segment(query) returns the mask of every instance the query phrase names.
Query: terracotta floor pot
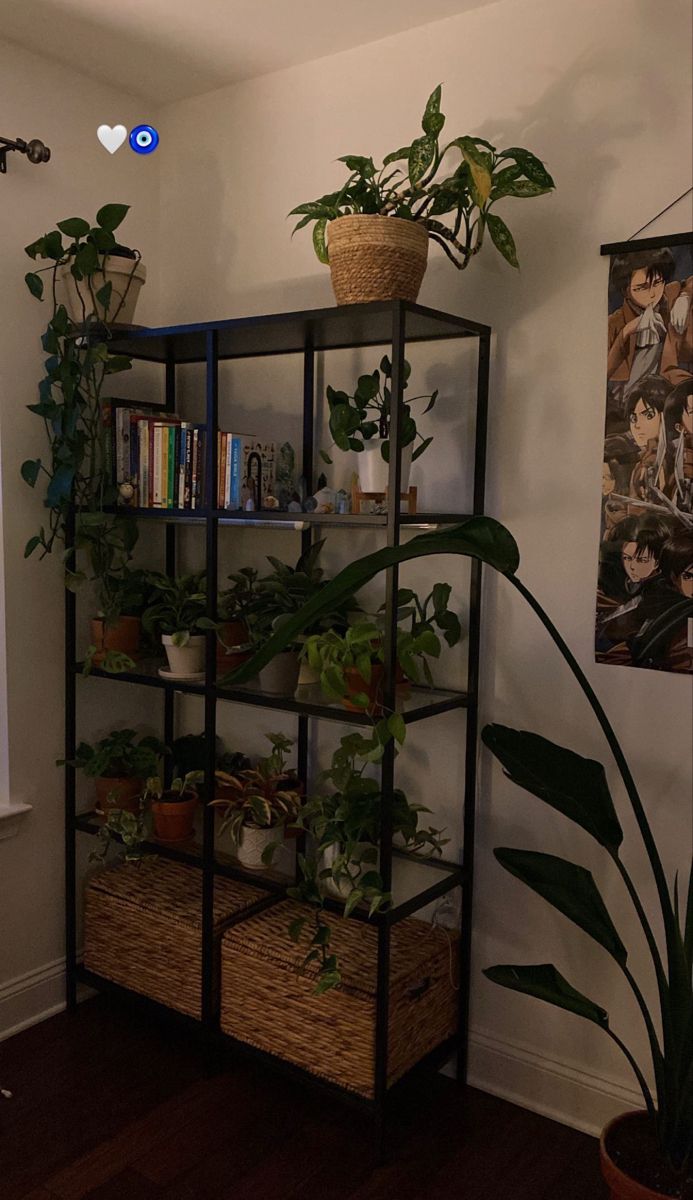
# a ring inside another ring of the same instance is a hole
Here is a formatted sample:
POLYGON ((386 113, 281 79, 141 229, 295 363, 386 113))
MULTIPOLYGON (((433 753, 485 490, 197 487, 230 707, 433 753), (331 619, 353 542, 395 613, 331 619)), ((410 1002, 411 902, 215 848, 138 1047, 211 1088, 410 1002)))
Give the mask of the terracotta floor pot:
POLYGON ((152 810, 156 835, 161 841, 170 842, 179 842, 188 840, 193 836, 194 816, 198 801, 196 796, 181 800, 169 800, 165 794, 162 800, 152 802, 152 810))
POLYGON ((104 814, 117 809, 135 813, 139 812, 139 800, 144 788, 144 781, 136 778, 130 778, 96 777, 94 781, 95 786, 97 810, 104 814))
POLYGON ((327 229, 329 261, 333 289, 338 304, 362 303, 377 300, 403 299, 415 302, 426 269, 429 239, 427 230, 422 224, 400 218, 375 215, 355 214, 337 218, 329 222, 327 229))
POLYGON ((93 618, 90 623, 91 627, 91 641, 97 648, 93 661, 97 667, 103 661, 108 650, 121 652, 136 660, 140 648, 141 622, 139 617, 129 616, 121 616, 112 623, 108 623, 102 618, 93 618))
POLYGON ((651 1138, 653 1146, 653 1157, 656 1152, 656 1145, 650 1133, 650 1119, 645 1111, 635 1111, 622 1114, 609 1123, 603 1131, 600 1140, 600 1163, 603 1176, 610 1190, 611 1200, 671 1200, 672 1192, 655 1190, 648 1186, 638 1182, 624 1171, 614 1160, 615 1152, 624 1136, 632 1142, 635 1140, 639 1149, 651 1138))

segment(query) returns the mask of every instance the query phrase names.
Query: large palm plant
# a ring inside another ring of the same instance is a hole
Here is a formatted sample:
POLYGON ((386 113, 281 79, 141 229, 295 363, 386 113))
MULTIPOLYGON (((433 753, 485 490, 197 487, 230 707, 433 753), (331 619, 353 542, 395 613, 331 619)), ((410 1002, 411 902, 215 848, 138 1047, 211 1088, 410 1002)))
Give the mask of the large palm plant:
POLYGON ((575 863, 547 854, 504 848, 495 851, 502 865, 545 899, 604 948, 618 964, 636 998, 647 1031, 655 1083, 654 1095, 634 1055, 610 1026, 609 1013, 569 984, 552 964, 491 967, 484 973, 497 984, 538 998, 599 1025, 620 1047, 637 1076, 647 1110, 656 1126, 662 1157, 682 1176, 693 1159, 693 863, 684 904, 679 901, 678 879, 670 889, 646 813, 620 744, 586 676, 543 608, 516 575, 520 556, 510 532, 488 517, 474 517, 443 532, 422 534, 401 547, 381 549, 350 564, 285 623, 234 676, 235 683, 253 675, 297 635, 387 567, 430 554, 460 554, 478 559, 500 572, 532 607, 564 658, 586 696, 613 753, 633 811, 655 881, 664 939, 662 950, 634 882, 620 855, 623 834, 602 765, 532 733, 490 724, 481 736, 510 778, 588 832, 608 854, 624 882, 647 941, 656 980, 661 1034, 629 966, 627 951, 590 872, 575 863))

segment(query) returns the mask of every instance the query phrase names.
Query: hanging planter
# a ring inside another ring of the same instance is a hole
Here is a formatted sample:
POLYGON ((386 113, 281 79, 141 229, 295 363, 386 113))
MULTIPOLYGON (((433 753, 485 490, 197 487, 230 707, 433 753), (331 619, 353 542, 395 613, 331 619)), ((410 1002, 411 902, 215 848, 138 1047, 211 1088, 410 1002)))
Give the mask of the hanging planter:
POLYGON ((108 320, 109 324, 133 325, 135 310, 141 289, 146 280, 146 269, 138 252, 122 246, 115 246, 101 261, 101 265, 88 277, 77 279, 73 273, 74 257, 58 267, 56 278, 58 298, 64 305, 71 320, 78 325, 94 318, 101 322, 108 320))

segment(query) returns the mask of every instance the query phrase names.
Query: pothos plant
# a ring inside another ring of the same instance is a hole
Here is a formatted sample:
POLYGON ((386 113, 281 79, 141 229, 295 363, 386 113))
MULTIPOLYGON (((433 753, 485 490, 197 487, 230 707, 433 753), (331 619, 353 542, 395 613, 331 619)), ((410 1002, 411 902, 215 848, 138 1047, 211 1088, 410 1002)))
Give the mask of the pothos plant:
POLYGON ((98 211, 94 225, 79 217, 68 218, 25 248, 30 258, 49 264, 24 276, 31 295, 43 303, 46 291, 51 314, 41 343, 46 356, 37 402, 27 407, 43 422, 48 444, 48 454, 23 462, 20 474, 32 489, 42 480, 45 484, 46 521, 28 541, 24 553, 26 559, 38 550, 42 559, 58 544, 64 544, 65 582, 72 589, 89 578, 98 580, 108 573, 118 573, 130 560, 139 533, 134 519, 108 511, 115 505, 117 494, 111 464, 107 430, 111 401, 108 391, 111 376, 130 369, 132 360, 126 355, 111 353, 108 348, 112 286, 109 280, 93 296, 105 311, 105 323, 84 311, 84 324, 75 324, 57 297, 57 270, 69 262, 72 276, 92 288, 94 277, 103 271, 105 256, 116 247, 115 232, 129 210, 126 204, 107 204, 98 211), (67 537, 74 505, 74 535, 67 537))
MULTIPOLYGON (((381 359, 380 368, 359 377, 353 395, 327 386, 326 393, 329 409, 329 427, 334 443, 340 450, 361 452, 374 438, 379 440, 381 455, 385 462, 389 462, 389 444, 392 364, 387 354, 381 359)), ((403 448, 420 439, 420 444, 415 446, 412 452, 412 462, 419 458, 433 441, 432 437, 425 438, 418 430, 416 421, 411 412, 411 405, 418 401, 427 401, 422 415, 432 411, 438 396, 438 390, 431 393, 413 397, 403 404, 401 443, 403 448)), ((408 386, 411 369, 409 362, 404 360, 403 388, 408 386)), ((321 457, 328 465, 333 463, 328 451, 320 450, 321 457)))
POLYGON ((479 136, 459 136, 441 145, 440 137, 446 118, 440 110, 441 88, 439 84, 430 95, 422 118, 422 133, 409 144, 386 155, 378 169, 371 156, 345 155, 338 160, 344 163, 349 175, 340 189, 298 206, 289 213, 300 218, 293 232, 314 221, 313 244, 319 261, 328 263, 329 222, 343 215, 364 214, 398 217, 423 224, 430 239, 437 243, 458 269, 464 269, 481 250, 486 229, 499 252, 513 267, 519 267, 514 240, 504 220, 491 209, 505 198, 530 198, 550 192, 556 185, 542 162, 532 152, 516 146, 500 150, 479 136), (449 154, 460 159, 450 174, 438 175, 449 154))

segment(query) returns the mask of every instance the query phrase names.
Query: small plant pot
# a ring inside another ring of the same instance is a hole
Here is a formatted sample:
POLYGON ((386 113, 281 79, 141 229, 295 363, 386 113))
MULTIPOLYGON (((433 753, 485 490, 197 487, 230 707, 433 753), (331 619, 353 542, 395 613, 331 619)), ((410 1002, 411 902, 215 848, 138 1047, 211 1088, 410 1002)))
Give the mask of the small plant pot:
POLYGON ((90 623, 92 644, 97 648, 93 658, 94 665, 99 666, 103 661, 108 651, 115 651, 123 653, 134 659, 138 656, 140 648, 141 626, 141 621, 139 617, 129 616, 121 616, 112 623, 108 622, 103 618, 93 618, 90 623))
POLYGON ((383 691, 384 669, 383 664, 373 663, 371 669, 371 677, 368 683, 357 669, 349 667, 344 669, 344 675, 348 690, 348 695, 342 698, 342 705, 350 711, 364 711, 361 706, 353 703, 348 697, 363 693, 369 697, 369 702, 365 711, 370 715, 381 716, 383 709, 382 705, 383 691))
POLYGON ((135 310, 140 291, 146 279, 146 267, 139 261, 125 256, 109 254, 104 261, 104 270, 96 272, 90 279, 76 280, 71 272, 72 260, 58 268, 56 279, 60 295, 59 299, 64 303, 70 317, 75 324, 82 325, 90 315, 94 315, 101 321, 123 325, 133 324, 135 310), (108 281, 112 284, 111 300, 107 314, 95 296, 108 281))
MULTIPOLYGON (((353 885, 346 879, 342 880, 338 883, 331 878, 326 878, 321 881, 321 885, 327 895, 340 900, 346 901, 351 893, 353 885)), ((361 863, 361 854, 372 848, 370 843, 357 843, 357 851, 355 857, 351 860, 350 869, 352 875, 357 873, 359 877, 369 871, 378 869, 377 863, 361 863)), ((320 853, 320 870, 331 868, 341 853, 341 848, 338 842, 326 847, 320 853)))
POLYGON ((329 261, 333 289, 338 304, 364 303, 376 300, 403 299, 415 302, 426 270, 429 238, 426 228, 420 223, 401 218, 362 214, 341 216, 329 222, 327 229, 329 261))
MULTIPOLYGON (((382 440, 378 438, 364 442, 364 450, 358 454, 358 467, 360 490, 364 492, 387 492, 389 464, 383 460, 381 450, 382 440)), ((408 492, 413 449, 413 442, 402 449, 401 492, 408 492)))
POLYGON ((301 660, 299 668, 298 687, 313 686, 319 684, 320 678, 319 672, 314 668, 305 660, 301 660))
POLYGON ((206 639, 204 635, 192 635, 185 646, 176 646, 173 641, 173 635, 162 635, 162 642, 166 651, 169 667, 172 674, 181 675, 194 675, 205 671, 205 657, 206 639))
POLYGON ((138 814, 140 805, 140 798, 144 789, 144 781, 140 779, 121 777, 116 778, 108 777, 96 777, 94 781, 96 796, 96 810, 105 816, 110 812, 117 809, 138 814))
POLYGON ((283 697, 293 696, 298 683, 299 673, 299 660, 297 654, 293 651, 286 651, 277 655, 259 673, 260 690, 268 694, 283 697))
POLYGON ((631 1111, 620 1115, 608 1124, 602 1132, 600 1140, 600 1161, 602 1174, 610 1191, 611 1200, 671 1200, 673 1190, 661 1191, 639 1182, 626 1172, 629 1158, 635 1156, 635 1162, 644 1163, 649 1159, 647 1166, 655 1178, 660 1175, 662 1187, 673 1181, 659 1154, 655 1137, 649 1117, 645 1111, 631 1111), (648 1154, 648 1143, 651 1143, 652 1154, 648 1154))
POLYGON ((263 853, 269 845, 275 842, 284 842, 283 829, 255 827, 244 824, 241 829, 239 844, 234 847, 233 852, 239 863, 250 869, 260 869, 265 867, 262 858, 263 853))
POLYGON ((156 836, 162 841, 169 843, 186 841, 193 837, 195 811, 198 801, 196 794, 181 800, 168 799, 165 794, 162 800, 152 801, 152 811, 156 836))

